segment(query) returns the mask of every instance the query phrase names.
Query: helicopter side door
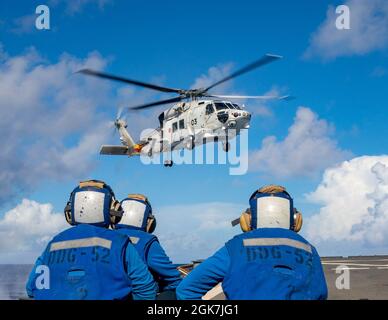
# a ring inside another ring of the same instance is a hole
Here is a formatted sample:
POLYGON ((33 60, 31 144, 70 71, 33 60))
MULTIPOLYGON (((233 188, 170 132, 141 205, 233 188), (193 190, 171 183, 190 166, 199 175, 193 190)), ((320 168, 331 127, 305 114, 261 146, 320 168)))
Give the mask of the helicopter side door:
POLYGON ((205 109, 205 126, 210 129, 215 129, 217 126, 217 118, 214 105, 210 102, 206 104, 205 109))
POLYGON ((169 120, 165 120, 163 126, 163 149, 169 148, 167 147, 172 144, 173 140, 173 124, 175 121, 175 119, 167 119, 169 120))
POLYGON ((170 142, 171 145, 174 150, 187 136, 188 135, 186 125, 186 118, 184 114, 181 114, 181 115, 177 117, 170 120, 170 125, 169 129, 171 129, 170 142))
POLYGON ((178 142, 180 141, 180 137, 179 122, 179 117, 177 117, 171 120, 172 124, 172 137, 171 142, 173 146, 178 142))
POLYGON ((201 104, 193 108, 193 112, 191 114, 190 124, 193 129, 198 130, 204 128, 205 124, 205 111, 204 104, 201 104))

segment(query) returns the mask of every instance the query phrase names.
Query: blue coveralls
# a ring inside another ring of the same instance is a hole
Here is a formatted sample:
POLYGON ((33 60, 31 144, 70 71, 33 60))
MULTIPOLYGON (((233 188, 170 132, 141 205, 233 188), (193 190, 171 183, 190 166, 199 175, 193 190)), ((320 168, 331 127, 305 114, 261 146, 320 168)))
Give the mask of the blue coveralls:
POLYGON ((172 263, 160 244, 156 236, 143 231, 138 228, 120 225, 116 225, 116 230, 120 233, 128 236, 136 249, 139 255, 147 265, 155 280, 159 286, 159 291, 175 290, 181 280, 180 273, 172 263))
POLYGON ((37 260, 30 274, 26 287, 28 296, 32 298, 45 300, 58 299, 62 300, 73 299, 93 299, 104 300, 132 298, 138 300, 151 300, 156 298, 156 285, 152 276, 134 248, 130 243, 127 237, 105 228, 85 224, 81 224, 63 231, 52 239, 41 256, 37 260), (43 265, 47 266, 49 271, 49 289, 39 288, 40 274, 36 272, 38 267, 43 265))
POLYGON ((268 299, 272 300, 283 299, 297 300, 308 299, 327 299, 327 287, 323 270, 319 256, 315 248, 311 245, 301 236, 291 230, 276 228, 261 228, 237 236, 227 242, 225 246, 197 267, 181 282, 176 291, 178 299, 200 299, 208 291, 220 282, 227 299, 234 300, 251 300, 268 299))

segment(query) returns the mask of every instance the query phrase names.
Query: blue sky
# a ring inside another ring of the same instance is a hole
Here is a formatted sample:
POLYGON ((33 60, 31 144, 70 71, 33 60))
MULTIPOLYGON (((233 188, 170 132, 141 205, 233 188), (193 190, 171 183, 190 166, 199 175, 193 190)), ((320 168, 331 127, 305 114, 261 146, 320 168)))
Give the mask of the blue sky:
MULTIPOLYGON (((324 170, 360 156, 382 156, 387 153, 386 99, 388 70, 387 55, 387 8, 384 2, 375 0, 370 13, 360 14, 356 1, 282 1, 177 1, 151 2, 86 0, 72 3, 57 0, 44 2, 50 7, 51 30, 37 31, 32 22, 36 6, 44 3, 40 1, 18 2, 2 1, 0 5, 0 40, 3 52, 2 73, 11 75, 5 64, 18 56, 33 63, 23 71, 33 77, 32 70, 41 64, 47 67, 53 65, 60 69, 59 63, 69 64, 87 60, 91 53, 101 68, 108 72, 174 87, 188 88, 201 76, 210 77, 209 68, 232 70, 254 60, 268 52, 283 55, 284 59, 236 79, 225 89, 230 93, 263 94, 273 89, 296 96, 296 100, 261 106, 256 103, 246 103, 247 109, 254 112, 258 106, 270 112, 253 117, 249 134, 249 145, 253 161, 279 154, 273 161, 278 166, 285 166, 287 174, 259 161, 245 176, 231 176, 227 165, 184 165, 167 168, 160 166, 145 166, 137 159, 98 156, 99 147, 86 148, 87 156, 69 157, 72 166, 80 170, 75 174, 61 173, 61 166, 45 167, 24 184, 22 177, 16 177, 15 190, 9 192, 0 209, 0 219, 27 198, 40 204, 52 203, 52 214, 61 213, 69 193, 79 180, 92 177, 105 180, 113 187, 118 198, 134 192, 148 194, 156 213, 161 209, 160 225, 161 231, 168 233, 191 226, 168 226, 167 208, 175 205, 176 215, 195 214, 192 209, 195 204, 207 208, 209 203, 228 203, 245 210, 250 194, 262 184, 277 183, 287 186, 306 217, 322 213, 323 202, 312 202, 309 196, 322 182, 324 170), (262 139, 273 135, 279 143, 287 141, 291 128, 297 121, 298 109, 302 126, 306 117, 315 115, 317 121, 308 124, 316 129, 317 140, 299 151, 303 137, 297 136, 292 141, 273 145, 270 152, 262 149, 262 139), (355 13, 351 32, 334 30, 333 37, 342 41, 332 44, 324 25, 329 20, 328 7, 347 3, 355 13), (308 159, 313 152, 321 159, 309 161, 304 172, 289 165, 304 152, 302 159, 308 159), (377 30, 383 29, 383 36, 361 27, 376 15, 380 17, 377 30), (372 32, 370 45, 357 43, 353 40, 372 32), (78 161, 86 161, 85 169, 79 169, 78 161), (321 143, 327 145, 327 152, 322 153, 321 143), (48 175, 47 170, 57 171, 48 175), (33 49, 35 56, 28 54, 33 49)), ((2 140, 19 159, 2 167, 3 175, 11 169, 17 172, 25 165, 38 142, 53 144, 46 136, 53 133, 59 150, 66 151, 77 145, 84 135, 103 130, 99 125, 115 118, 117 104, 132 105, 139 101, 150 101, 161 96, 137 89, 125 94, 123 86, 98 80, 85 83, 66 70, 68 77, 57 87, 42 83, 41 87, 48 88, 37 101, 44 101, 55 119, 61 117, 62 99, 55 91, 79 82, 79 87, 67 89, 75 98, 68 103, 78 104, 77 89, 87 103, 95 103, 94 91, 100 95, 95 106, 87 106, 93 115, 78 118, 79 126, 73 131, 58 133, 53 122, 45 135, 32 129, 38 119, 20 113, 14 118, 23 120, 6 124, 10 131, 20 124, 31 128, 31 135, 18 131, 8 137, 4 133, 2 140), (22 152, 15 151, 19 143, 24 143, 22 152), (118 99, 120 92, 125 99, 118 99)), ((158 123, 151 120, 156 110, 128 116, 129 129, 138 132, 142 123, 149 125, 158 123)), ((386 240, 372 246, 366 240, 358 245, 361 252, 378 252, 387 246, 386 240)), ((337 246, 328 246, 319 236, 324 254, 335 254, 337 246)), ((167 249, 172 256, 188 259, 172 246, 167 249)), ((97 141, 104 143, 115 142, 110 132, 97 141)), ((9 112, 6 99, 0 102, 2 115, 9 112)), ((61 160, 46 157, 43 150, 41 159, 51 163, 61 160)), ((19 90, 16 80, 14 94, 23 96, 25 90, 19 90)), ((38 87, 45 78, 36 77, 34 85, 38 87)), ((39 250, 24 245, 23 239, 20 250, 39 250)), ((8 184, 14 181, 3 178, 2 183, 8 184)), ((216 248, 226 237, 217 239, 216 248)), ((206 257, 212 247, 202 251, 206 257)), ((216 219, 224 219, 220 212, 216 219)), ((43 111, 37 107, 35 114, 43 111)), ((225 221, 232 214, 225 214, 225 221)))

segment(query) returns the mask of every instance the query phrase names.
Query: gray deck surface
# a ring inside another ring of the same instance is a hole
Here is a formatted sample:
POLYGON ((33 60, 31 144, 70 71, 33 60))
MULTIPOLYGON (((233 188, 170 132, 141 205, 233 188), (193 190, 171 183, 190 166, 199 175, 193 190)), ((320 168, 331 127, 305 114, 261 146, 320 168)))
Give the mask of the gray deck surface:
POLYGON ((326 279, 329 290, 329 299, 388 299, 388 256, 361 256, 357 257, 338 257, 322 258, 326 279), (349 277, 349 289, 344 289, 340 290, 336 288, 336 280, 342 273, 336 273, 336 268, 341 265, 344 265, 348 267, 349 277))

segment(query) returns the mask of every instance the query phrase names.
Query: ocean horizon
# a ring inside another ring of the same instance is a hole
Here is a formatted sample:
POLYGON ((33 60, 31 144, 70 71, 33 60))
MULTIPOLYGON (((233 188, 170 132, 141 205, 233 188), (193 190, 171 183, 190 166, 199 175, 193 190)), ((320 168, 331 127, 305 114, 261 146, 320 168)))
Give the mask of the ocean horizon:
POLYGON ((29 274, 33 266, 32 264, 0 264, 0 300, 11 300, 26 299, 27 295, 25 287, 29 274))

